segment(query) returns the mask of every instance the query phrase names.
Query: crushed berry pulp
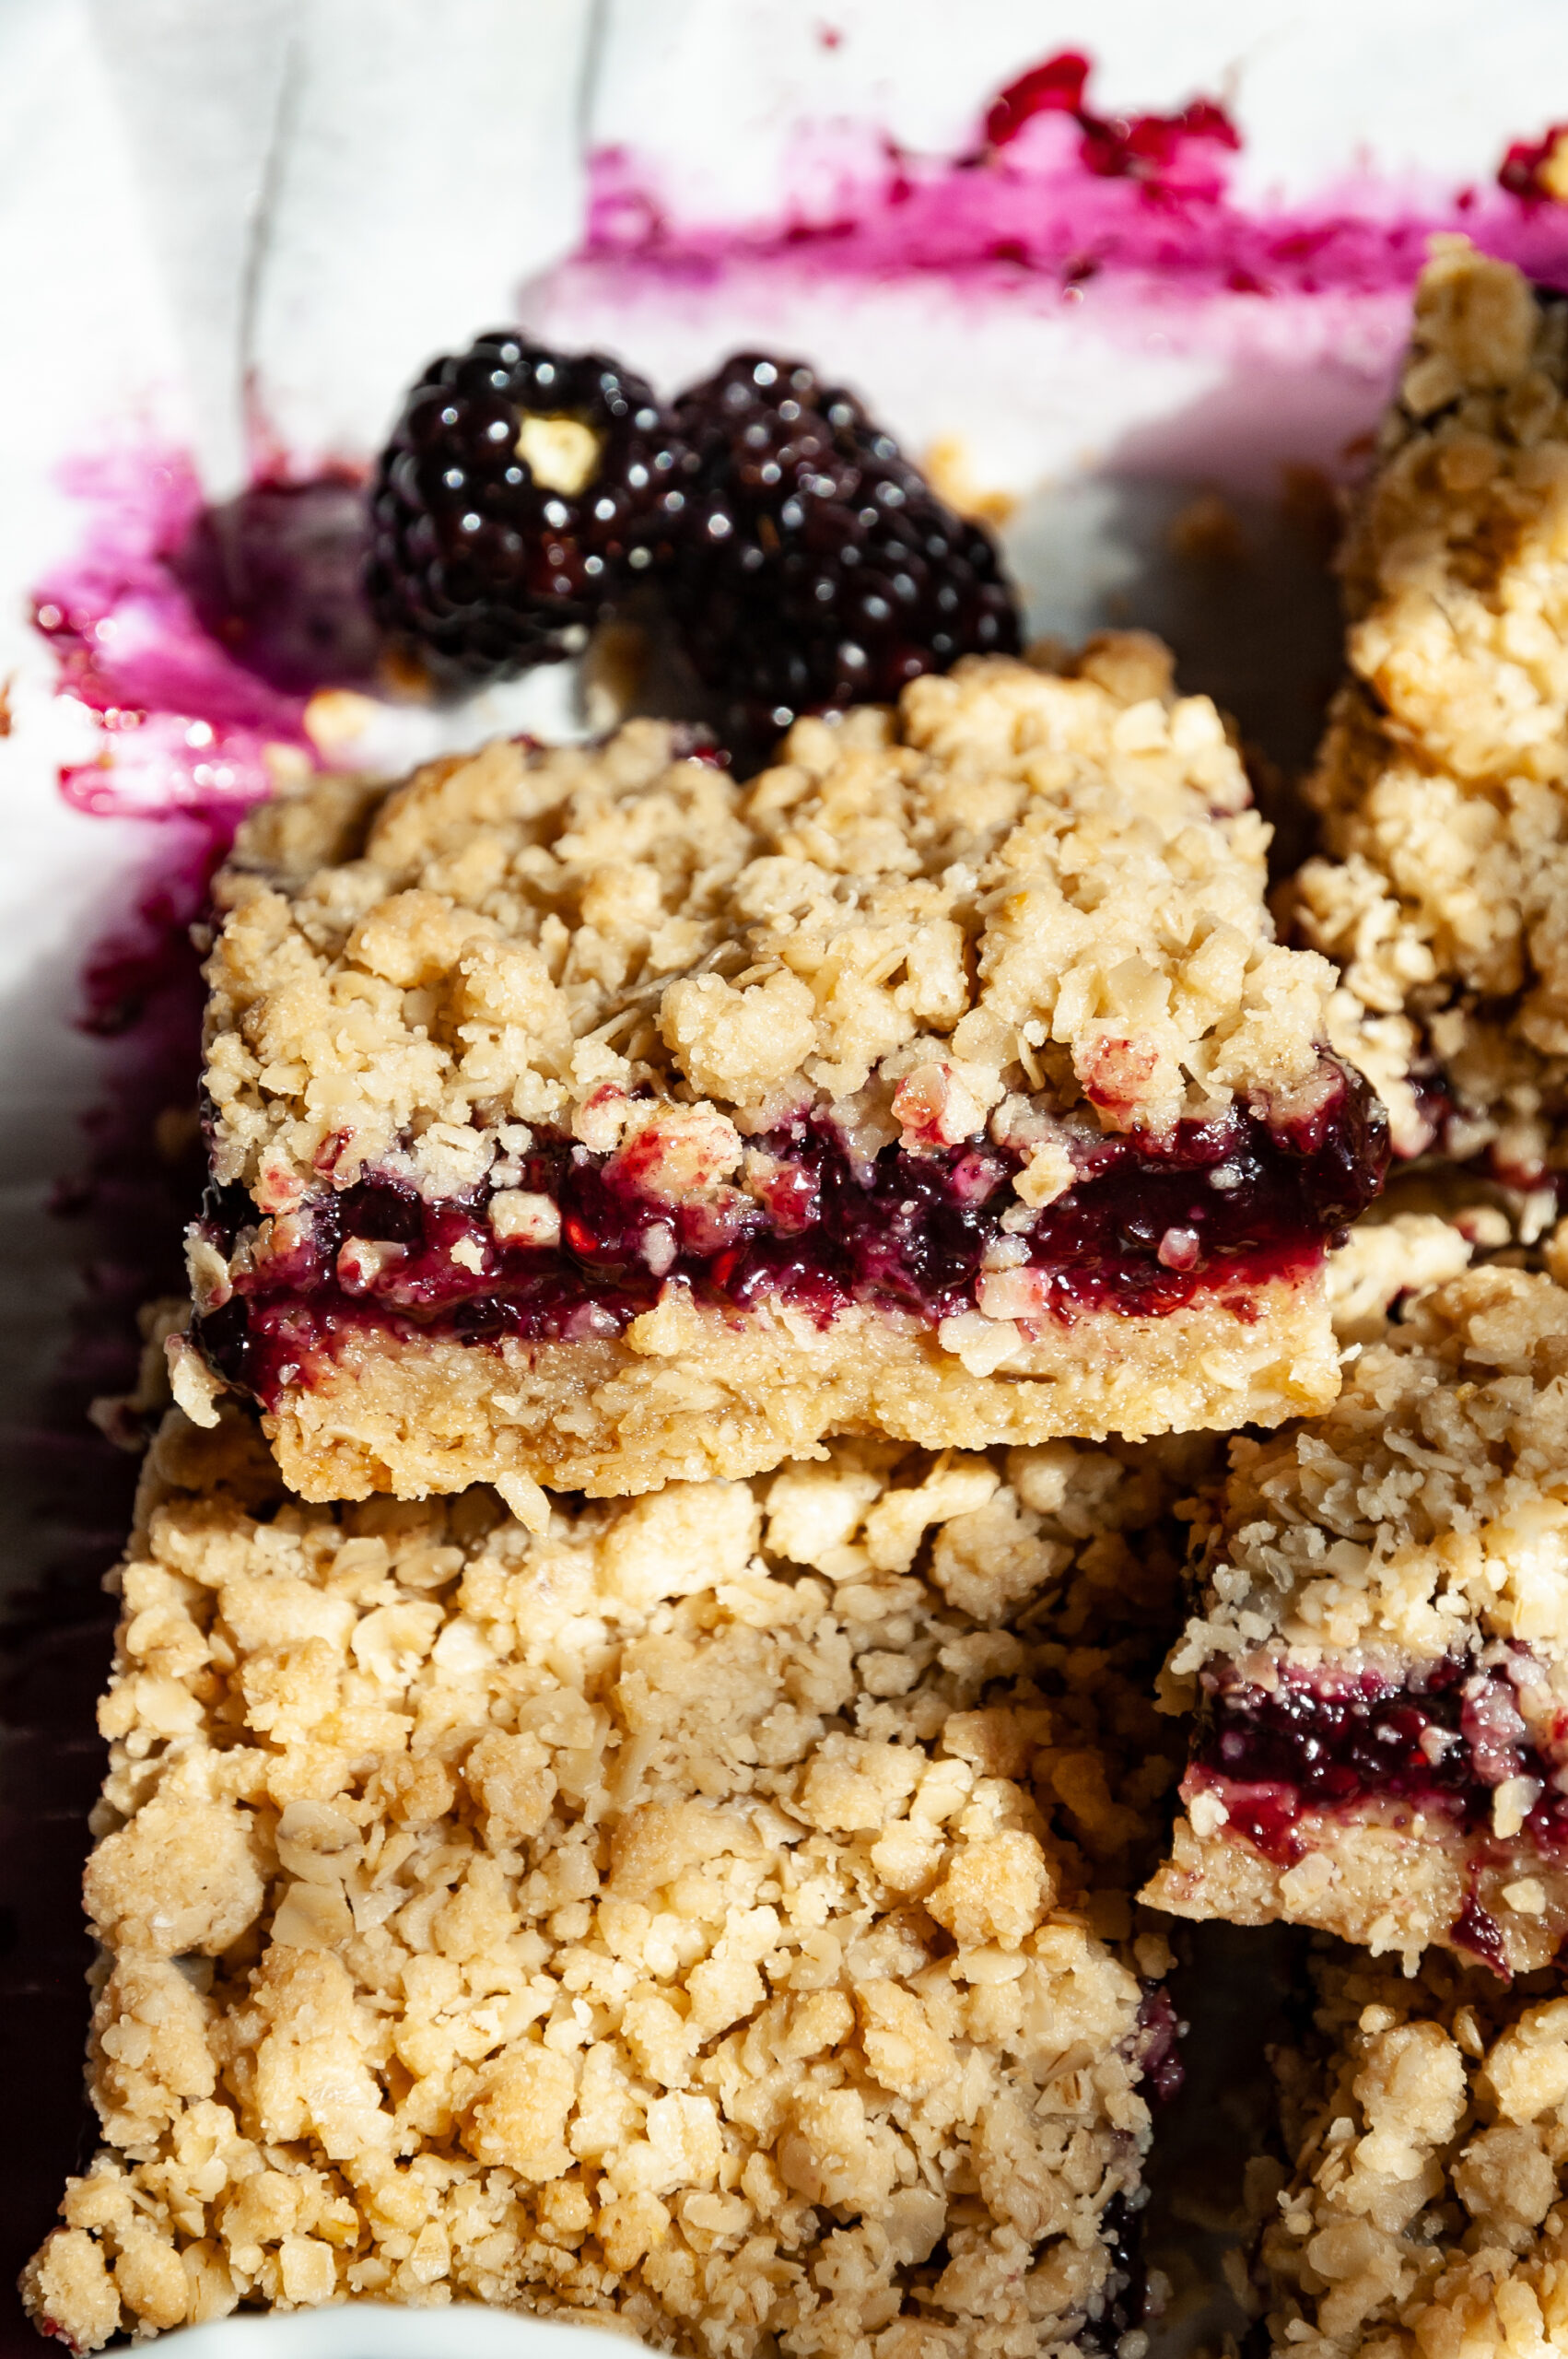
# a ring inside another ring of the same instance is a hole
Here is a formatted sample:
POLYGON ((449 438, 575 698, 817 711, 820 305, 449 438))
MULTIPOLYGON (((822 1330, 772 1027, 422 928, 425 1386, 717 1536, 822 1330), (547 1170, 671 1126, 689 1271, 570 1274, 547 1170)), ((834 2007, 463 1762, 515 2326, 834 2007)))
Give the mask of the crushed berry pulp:
MULTIPOLYGON (((705 1303, 737 1313, 779 1300, 826 1326, 851 1303, 872 1304, 937 1321, 973 1309, 1016 1196, 1011 1182, 1022 1155, 981 1142, 924 1154, 890 1144, 859 1171, 832 1121, 814 1114, 756 1140, 770 1175, 756 1190, 673 1203, 638 1191, 635 1155, 607 1158, 565 1138, 537 1135, 512 1186, 545 1200, 560 1223, 556 1242, 502 1242, 490 1226, 488 1182, 465 1196, 427 1201, 404 1180, 370 1176, 313 1198, 253 1267, 243 1253, 228 1299, 198 1318, 195 1335, 215 1370, 269 1406, 286 1386, 303 1383, 347 1334, 369 1327, 474 1342, 581 1340, 618 1334, 677 1280, 705 1303)), ((1185 1122, 1158 1142, 1103 1135, 1081 1148, 1078 1182, 1033 1215, 1010 1278, 1023 1279, 1027 1318, 1071 1321, 1086 1311, 1164 1316, 1203 1292, 1218 1293, 1244 1320, 1256 1315, 1250 1295, 1269 1279, 1300 1280, 1318 1262, 1326 1243, 1378 1191, 1387 1154, 1382 1106, 1349 1072, 1309 1121, 1277 1125, 1241 1107, 1213 1123, 1185 1122)), ((200 1230, 227 1258, 259 1218, 244 1189, 210 1190, 200 1230)))
POLYGON ((1516 1840, 1533 1849, 1568 1853, 1568 1796, 1553 1782, 1568 1759, 1568 1713, 1559 1713, 1542 1747, 1540 1730, 1528 1729, 1518 1708, 1514 1666, 1529 1663, 1528 1649, 1515 1643, 1508 1661, 1481 1664, 1474 1657, 1448 1655, 1398 1681, 1372 1669, 1332 1684, 1284 1665, 1273 1689, 1223 1673, 1210 1681, 1192 1764, 1201 1786, 1219 1790, 1232 1827, 1274 1862, 1293 1865, 1305 1852, 1297 1824, 1305 1813, 1355 1809, 1368 1802, 1409 1805, 1412 1813, 1440 1814, 1466 1836, 1491 1835, 1493 1790, 1509 1778, 1529 1778, 1540 1790, 1516 1840))
POLYGON ((1142 2084, 1153 2100, 1162 2105, 1173 2101, 1185 2084, 1186 2073, 1179 2046, 1188 2027, 1179 2018, 1171 1994, 1162 1984, 1147 1988, 1139 2010, 1138 2023, 1142 2084))

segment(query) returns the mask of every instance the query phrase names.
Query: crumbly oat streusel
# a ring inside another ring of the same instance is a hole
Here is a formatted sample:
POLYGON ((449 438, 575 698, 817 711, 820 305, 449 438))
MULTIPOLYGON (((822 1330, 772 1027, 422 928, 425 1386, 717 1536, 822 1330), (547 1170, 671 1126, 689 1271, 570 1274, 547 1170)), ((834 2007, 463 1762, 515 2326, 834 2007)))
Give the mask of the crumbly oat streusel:
POLYGON ((428 1192, 457 1192, 515 1154, 514 1126, 552 1124, 609 1151, 653 1112, 637 1091, 687 1103, 667 1189, 745 1181, 743 1140, 812 1102, 846 1103, 849 1127, 950 1144, 1025 1120, 1029 1097, 1045 1088, 1060 1110, 1092 1099, 1103 1129, 1164 1131, 1181 1115, 1222 1109, 1237 1091, 1280 1095, 1315 1086, 1328 974, 1321 960, 1275 945, 1263 897, 1266 830, 1212 703, 1170 695, 1168 657, 1152 642, 1125 638, 1089 651, 1076 678, 980 658, 910 685, 899 707, 795 724, 775 767, 743 788, 707 760, 677 758, 668 725, 635 722, 602 747, 533 750, 511 742, 432 765, 378 804, 333 782, 254 816, 218 889, 228 913, 212 957, 207 1074, 216 1179, 244 1183, 264 1213, 287 1212, 328 1173, 340 1187, 369 1167, 405 1171, 428 1192))
POLYGON ((1349 993, 1341 1043, 1363 1066, 1388 1104, 1398 1150, 1414 1154, 1436 1138, 1458 1160, 1487 1151, 1499 1173, 1527 1189, 1550 1161, 1568 1102, 1568 304, 1456 239, 1441 240, 1418 288, 1411 350, 1343 557, 1352 680, 1338 700, 1312 787, 1333 858, 1309 862, 1293 887, 1299 934, 1341 964, 1349 993), (1445 1080, 1455 1105, 1446 1109, 1429 1086, 1445 1080))
POLYGON ((1311 2359, 1492 2359, 1568 2349, 1568 2209, 1562 2201, 1568 2162, 1568 2008, 1555 1978, 1539 1977, 1508 1991, 1490 1978, 1433 1955, 1414 1980, 1337 1949, 1314 1964, 1316 2008, 1306 2039, 1279 2060, 1288 2172, 1261 2237, 1259 2258, 1272 2348, 1311 2359))
POLYGON ((1117 2300, 1116 2219, 1140 2202, 1147 1988, 1169 1963, 1163 1939, 1134 1928, 1129 1900, 1175 1766, 1147 1683, 1178 1567, 1166 1520, 1203 1445, 1107 1452, 1062 1444, 994 1461, 859 1445, 753 1485, 676 1486, 635 1503, 559 1509, 535 1539, 483 1490, 431 1505, 312 1509, 285 1496, 252 1430, 233 1412, 205 1435, 174 1414, 154 1449, 102 1724, 112 1748, 86 1900, 106 1948, 90 2073, 106 2140, 26 2279, 32 2314, 82 2349, 252 2304, 306 2305, 350 2293, 612 2316, 656 2344, 710 2353, 1029 2354, 1061 2351, 1117 2300))
MULTIPOLYGON (((1275 944, 1263 896, 1266 831, 1212 704, 1172 696, 1165 651, 1127 634, 1091 644, 1070 675, 993 659, 912 683, 898 708, 797 723, 776 767, 744 788, 655 722, 633 723, 602 747, 539 750, 510 743, 433 766, 380 799, 333 780, 253 817, 218 888, 226 917, 208 967, 214 1212, 191 1239, 196 1341, 209 1368, 260 1401, 287 1479, 306 1496, 421 1496, 479 1479, 625 1495, 672 1478, 743 1477, 848 1431, 967 1448, 1278 1422, 1331 1399, 1337 1374, 1319 1270, 1325 1241, 1378 1185, 1383 1119, 1324 1047, 1327 962, 1275 944), (1172 1214, 1134 1239, 1141 1173, 1172 1214)), ((194 1417, 210 1414, 210 1381, 182 1355, 178 1396, 194 1417)))
POLYGON ((1211 1538, 1205 1606, 1173 1659, 1173 1673, 1186 1679, 1215 1654, 1242 1659, 1252 1646, 1276 1638, 1292 1647, 1340 1649, 1385 1643, 1433 1659, 1473 1626, 1492 1637, 1536 1640, 1568 1651, 1568 1597, 1553 1534, 1568 1567, 1568 1293, 1543 1275, 1483 1267, 1416 1297, 1401 1322, 1353 1360, 1336 1406, 1321 1418, 1261 1439, 1235 1438, 1221 1526, 1211 1538))

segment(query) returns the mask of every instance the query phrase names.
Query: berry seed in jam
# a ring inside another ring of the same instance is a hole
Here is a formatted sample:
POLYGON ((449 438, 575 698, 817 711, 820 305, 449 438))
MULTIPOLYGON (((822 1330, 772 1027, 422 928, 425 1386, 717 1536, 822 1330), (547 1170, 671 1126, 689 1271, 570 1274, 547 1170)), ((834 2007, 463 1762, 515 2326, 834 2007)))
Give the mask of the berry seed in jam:
POLYGON ((825 1115, 809 1116, 754 1142, 754 1186, 674 1202, 641 1191, 627 1167, 565 1138, 537 1135, 497 1218, 488 1184, 465 1196, 427 1201, 404 1180, 368 1176, 273 1225, 263 1259, 252 1252, 258 1215, 241 1188, 211 1192, 201 1233, 231 1262, 231 1291, 197 1319, 196 1336, 216 1372, 267 1403, 311 1373, 350 1332, 373 1328, 469 1341, 584 1341, 618 1335, 675 1281, 709 1307, 737 1314, 780 1301, 826 1327, 852 1303, 909 1315, 930 1325, 968 1311, 1071 1324, 1079 1315, 1108 1311, 1156 1319, 1211 1291, 1247 1320, 1258 1285, 1305 1277, 1331 1237, 1377 1192, 1387 1152, 1383 1110, 1358 1076, 1347 1074, 1308 1126, 1279 1127, 1239 1107, 1217 1123, 1185 1122, 1162 1140, 1088 1133, 1078 1151, 1079 1181, 1019 1226, 1018 1151, 973 1142, 927 1154, 889 1144, 866 1170, 825 1115))

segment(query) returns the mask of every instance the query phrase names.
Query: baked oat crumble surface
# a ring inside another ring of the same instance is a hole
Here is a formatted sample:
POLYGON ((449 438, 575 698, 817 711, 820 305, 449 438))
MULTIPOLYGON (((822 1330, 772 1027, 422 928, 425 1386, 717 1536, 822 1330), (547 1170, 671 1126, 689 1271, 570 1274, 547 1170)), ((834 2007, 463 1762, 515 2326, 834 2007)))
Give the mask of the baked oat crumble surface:
POLYGON ((1568 1648, 1568 1292, 1544 1275, 1484 1266, 1415 1296, 1398 1324, 1352 1360, 1339 1401, 1324 1416, 1260 1439, 1235 1438, 1220 1531, 1211 1538, 1203 1610, 1171 1661, 1179 1679, 1217 1655, 1242 1661, 1250 1648, 1277 1639, 1286 1647, 1322 1651, 1391 1645, 1414 1655, 1438 1658, 1469 1629, 1568 1648))
POLYGON ((340 1188, 368 1168, 404 1172, 428 1192, 457 1192, 516 1153, 513 1127, 550 1123, 601 1151, 626 1150, 657 1115, 661 1165, 648 1181, 671 1192, 744 1181, 745 1139, 814 1103, 834 1103, 869 1141, 948 1142, 1028 1123, 1034 1094, 1091 1105, 1103 1129, 1165 1132, 1180 1116, 1223 1110, 1237 1091, 1281 1096, 1315 1086, 1329 972, 1320 958, 1276 945, 1263 897, 1266 830, 1212 703, 1174 696, 1164 650, 1127 634, 1089 650, 1072 678, 999 657, 914 681, 898 706, 797 722, 772 769, 743 787, 708 760, 678 757, 670 725, 634 721, 602 746, 534 750, 509 741, 432 764, 379 804, 334 780, 254 815, 218 887, 226 919, 211 960, 207 1068, 216 1180, 243 1183, 263 1213, 287 1213, 328 1173, 340 1188))
POLYGON ((1339 698, 1309 792, 1322 813, 1328 857, 1310 861, 1292 886, 1294 933, 1341 966, 1347 992, 1336 1014, 1336 1044, 1360 1062, 1389 1107, 1398 1151, 1414 1155, 1437 1138, 1452 1160, 1482 1156, 1526 1190, 1555 1164, 1568 1096, 1568 302, 1453 238, 1440 241, 1417 290, 1412 346, 1343 555, 1351 680, 1339 698))
POLYGON ((1258 2259, 1271 2347, 1312 2359, 1445 2359, 1561 2349, 1568 2339, 1568 2210, 1562 2200, 1568 2162, 1568 2008, 1556 1976, 1541 1975, 1506 1990, 1490 1977, 1433 1955, 1414 1979, 1336 1947, 1313 1964, 1316 2007, 1303 2043, 1279 2059, 1287 2172, 1258 2165, 1257 2195, 1270 2197, 1258 2259))
POLYGON ((1151 2035, 1144 2003, 1170 1953, 1129 1901, 1177 1765, 1149 1689, 1180 1562, 1168 1519, 1212 1445, 1024 1449, 989 1459, 864 1443, 752 1485, 675 1485, 638 1502, 556 1507, 543 1536, 526 1533, 485 1489, 426 1505, 309 1508, 285 1495, 253 1426, 231 1408, 205 1433, 171 1412, 150 1458, 102 1725, 112 1750, 85 1892, 104 1951, 89 2073, 105 2140, 26 2280, 33 2316, 83 2350, 256 2303, 287 2306, 357 2294, 423 2304, 467 2298, 614 2318, 660 2347, 727 2352, 1044 2354, 1115 2328, 1117 2220, 1136 2209, 1151 2124, 1139 2074, 1151 2035))

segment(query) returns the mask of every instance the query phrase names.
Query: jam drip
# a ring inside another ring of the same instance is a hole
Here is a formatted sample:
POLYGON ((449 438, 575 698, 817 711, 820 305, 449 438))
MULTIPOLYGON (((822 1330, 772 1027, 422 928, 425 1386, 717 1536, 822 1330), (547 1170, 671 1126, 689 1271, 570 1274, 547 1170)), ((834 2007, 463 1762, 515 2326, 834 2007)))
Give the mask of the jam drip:
MULTIPOLYGON (((490 1187, 429 1202, 404 1180, 374 1175, 310 1202, 252 1267, 242 1252, 229 1297, 195 1322, 201 1347, 217 1372, 269 1406, 286 1386, 305 1383, 351 1332, 370 1328, 479 1342, 583 1340, 618 1334, 677 1280, 706 1303, 738 1312, 781 1301, 825 1326, 852 1303, 877 1305, 934 1322, 970 1310, 999 1273, 1011 1288, 1009 1316, 1070 1322, 1082 1312, 1164 1316, 1208 1291, 1248 1319, 1251 1291, 1270 1279, 1304 1276, 1332 1236, 1377 1193, 1387 1156, 1384 1110, 1358 1076, 1348 1073, 1308 1121, 1286 1126, 1237 1108, 1214 1123, 1184 1122, 1162 1141, 1091 1137, 1077 1155, 1078 1180, 1020 1230, 1012 1177, 1023 1156, 982 1143, 921 1155, 893 1144, 859 1168, 832 1121, 813 1115, 753 1143, 767 1159, 755 1194, 733 1190, 673 1203, 638 1190, 635 1153, 607 1159, 567 1139, 537 1137, 511 1187, 545 1200, 559 1223, 558 1241, 500 1241, 489 1222, 490 1187)), ((243 1188, 209 1190, 201 1231, 228 1258, 259 1216, 243 1188)))
POLYGON ((1507 1661, 1482 1664, 1473 1656, 1446 1656, 1399 1682, 1370 1670, 1334 1684, 1282 1667, 1278 1685, 1270 1689, 1223 1673, 1211 1682, 1192 1763, 1202 1783, 1221 1779, 1230 1825, 1274 1862, 1293 1865, 1306 1850, 1297 1826, 1305 1813, 1352 1812, 1370 1802, 1441 1816, 1464 1835, 1491 1837, 1494 1790, 1509 1779, 1527 1778, 1539 1792, 1515 1841, 1535 1850, 1568 1853, 1568 1796, 1554 1784, 1568 1748, 1568 1713, 1557 1714, 1544 1751, 1539 1728, 1529 1729, 1520 1712, 1515 1672, 1530 1664, 1529 1649, 1515 1644, 1507 1661))

